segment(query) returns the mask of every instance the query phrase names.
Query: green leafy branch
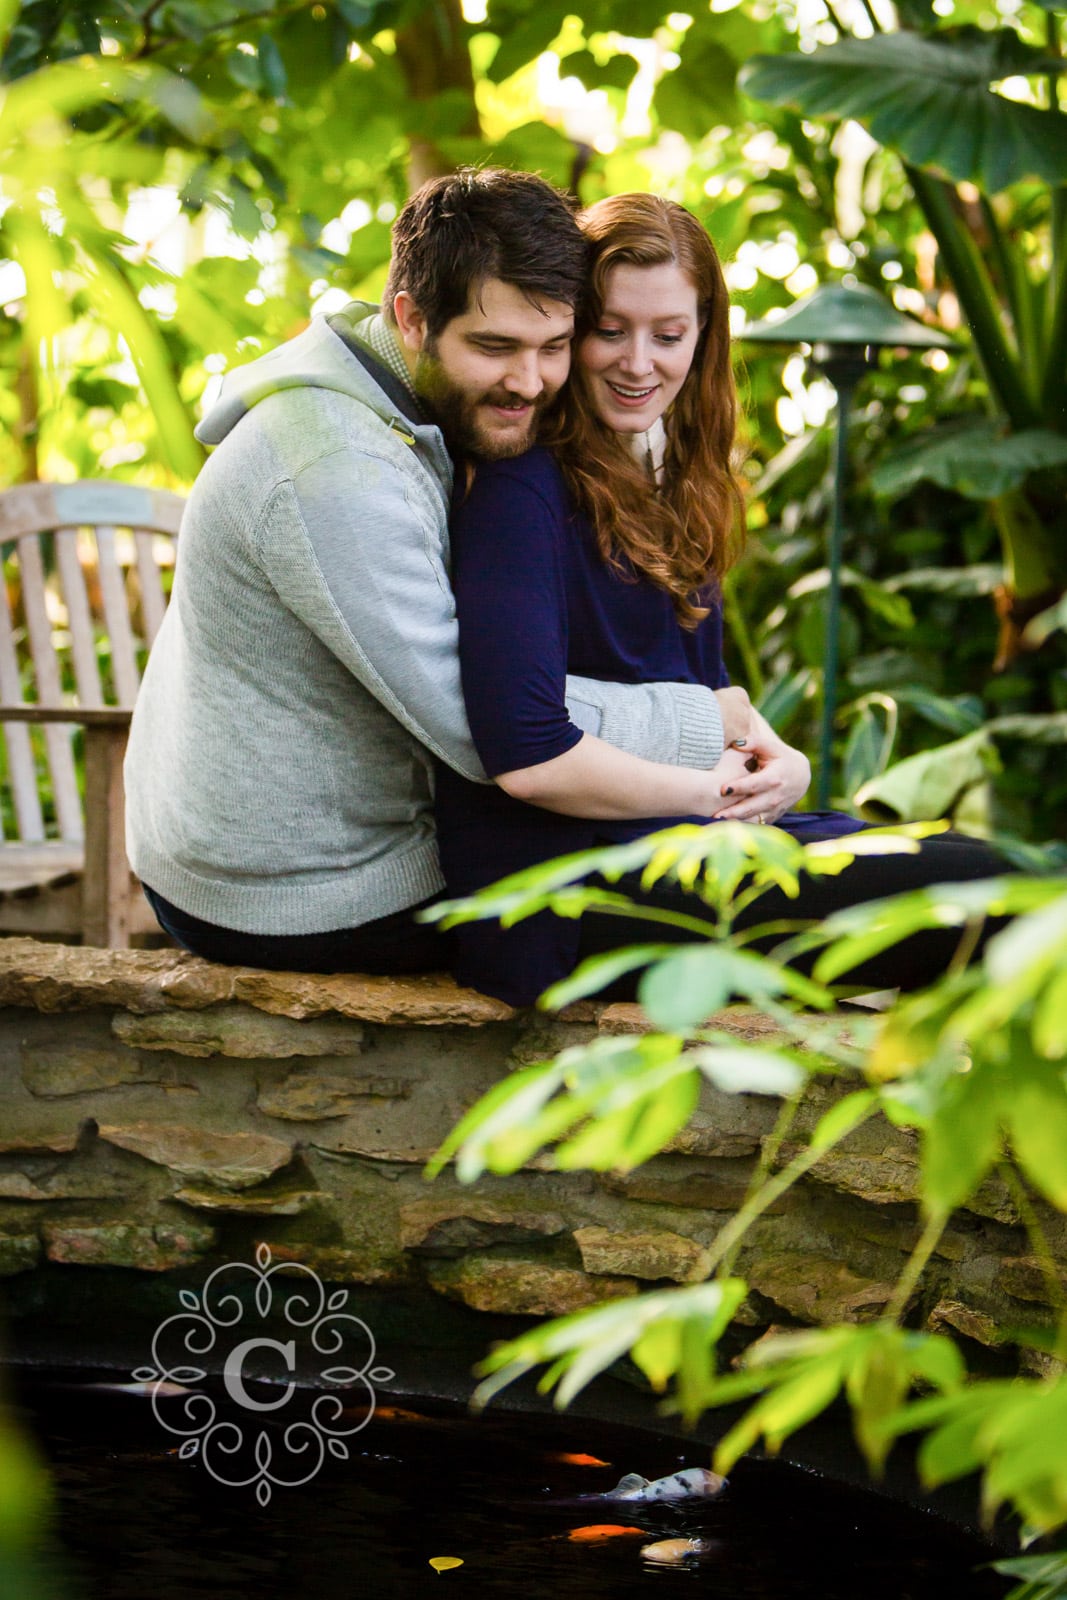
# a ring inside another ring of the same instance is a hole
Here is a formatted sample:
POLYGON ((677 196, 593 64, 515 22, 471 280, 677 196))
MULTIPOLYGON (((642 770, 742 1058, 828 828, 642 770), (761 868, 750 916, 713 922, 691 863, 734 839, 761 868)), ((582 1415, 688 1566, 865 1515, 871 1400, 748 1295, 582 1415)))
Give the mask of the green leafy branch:
MULTIPOLYGON (((1062 1449, 1067 1380, 968 1381, 962 1357, 949 1337, 908 1328, 903 1322, 950 1214, 999 1170, 1019 1209, 1059 1318, 1057 1329, 1010 1336, 1066 1353, 1065 1297, 1030 1190, 1062 1212, 1067 1204, 1067 879, 1012 877, 938 887, 850 908, 782 947, 779 954, 819 951, 811 980, 745 948, 729 933, 690 948, 649 945, 593 963, 550 993, 559 1004, 626 970, 646 967, 639 992, 656 1030, 641 1037, 602 1037, 511 1075, 474 1106, 434 1157, 431 1174, 454 1158, 460 1180, 514 1171, 534 1157, 556 1169, 627 1170, 665 1147, 695 1110, 702 1080, 725 1092, 773 1095, 783 1102, 741 1205, 704 1252, 705 1283, 613 1301, 537 1327, 496 1348, 480 1370, 479 1404, 539 1366, 539 1387, 565 1406, 589 1381, 628 1353, 668 1408, 692 1422, 710 1407, 753 1401, 720 1442, 714 1464, 723 1472, 760 1440, 772 1452, 841 1395, 849 1402, 857 1441, 876 1472, 899 1434, 921 1429, 920 1470, 930 1486, 984 1467, 985 1513, 1010 1503, 1034 1529, 1051 1530, 1067 1520, 1067 1468, 1062 1449), (748 1291, 737 1260, 769 1208, 863 1123, 878 1115, 919 1133, 922 1230, 879 1319, 866 1326, 839 1326, 765 1338, 747 1350, 737 1371, 720 1371, 719 1344, 748 1291), (824 1013, 829 984, 861 960, 925 929, 956 927, 963 951, 989 916, 1014 917, 988 942, 981 965, 956 967, 930 988, 844 1030, 824 1013), (748 1045, 718 1027, 714 1012, 738 996, 773 1016, 781 1031, 777 1040, 748 1045), (781 1157, 816 1076, 839 1091, 797 1149, 781 1157)), ((795 882, 799 871, 834 870, 856 841, 803 848, 771 831, 738 828, 727 838, 714 829, 687 829, 536 870, 442 915, 501 914, 516 919, 562 890, 578 895, 581 870, 655 879, 681 873, 720 927, 730 927, 729 894, 754 896, 757 884, 795 882)), ((1051 1600, 1056 1570, 1042 1567, 1033 1580, 1051 1600)))

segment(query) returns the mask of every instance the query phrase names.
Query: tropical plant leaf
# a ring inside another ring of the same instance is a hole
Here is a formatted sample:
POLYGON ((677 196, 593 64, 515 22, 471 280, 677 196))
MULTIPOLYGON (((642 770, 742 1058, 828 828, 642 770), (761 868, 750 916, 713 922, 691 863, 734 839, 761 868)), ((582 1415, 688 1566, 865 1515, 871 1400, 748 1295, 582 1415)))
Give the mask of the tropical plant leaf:
POLYGON ((789 1436, 822 1411, 844 1390, 852 1407, 855 1436, 870 1463, 877 1471, 887 1454, 892 1437, 887 1425, 894 1419, 905 1396, 916 1381, 952 1392, 961 1384, 964 1366, 952 1343, 942 1336, 918 1333, 881 1323, 868 1327, 835 1327, 764 1339, 747 1356, 742 1374, 713 1381, 708 1400, 717 1405, 750 1393, 759 1381, 766 1392, 725 1436, 716 1450, 715 1468, 725 1473, 762 1435, 771 1454, 776 1453, 789 1436))
POLYGON ((1040 1055, 1048 1059, 1058 1059, 1067 1056, 1067 967, 1051 976, 1043 992, 1038 996, 1034 1011, 1032 1036, 1035 1048, 1040 1055))
POLYGON ((751 1093, 763 1095, 788 1096, 798 1092, 810 1074, 810 1062, 804 1064, 786 1053, 725 1043, 700 1045, 686 1052, 686 1060, 697 1066, 713 1086, 725 1093, 751 1093))
POLYGON ((695 946, 678 949, 657 962, 642 978, 639 988, 639 1000, 654 1025, 668 1030, 686 1032, 699 1025, 733 998, 746 999, 758 1006, 770 998, 787 993, 796 994, 815 1007, 825 1009, 833 1002, 824 989, 797 974, 721 942, 702 947, 695 946))
POLYGON ((559 68, 560 77, 576 76, 587 89, 612 87, 624 90, 628 88, 638 69, 638 61, 632 56, 625 53, 614 54, 601 61, 587 48, 569 54, 561 58, 559 68))
POLYGON ((881 822, 922 818, 933 819, 948 815, 965 791, 984 780, 998 764, 995 750, 987 730, 981 728, 953 742, 905 759, 862 786, 853 798, 856 806, 869 820, 881 822))
POLYGON ((922 592, 958 597, 993 594, 1004 582, 1004 568, 1002 563, 975 563, 967 566, 946 568, 940 567, 917 568, 885 578, 885 586, 892 590, 915 589, 922 592))
POLYGON ((844 757, 844 791, 850 797, 865 783, 884 771, 889 762, 895 739, 897 723, 896 704, 891 697, 878 694, 865 697, 850 709, 851 724, 844 757))
MULTIPOLYGON (((860 596, 868 610, 895 628, 907 630, 914 626, 915 618, 911 604, 905 597, 890 590, 880 583, 873 583, 852 567, 844 566, 840 569, 839 578, 842 589, 854 589, 860 596)), ((829 569, 821 566, 795 582, 788 591, 789 598, 793 600, 828 590, 830 579, 829 569)))
POLYGON ((485 1168, 484 1162, 478 1165, 482 1150, 490 1143, 497 1131, 510 1127, 514 1120, 539 1113, 563 1082, 564 1069, 552 1062, 541 1061, 493 1085, 453 1128, 425 1169, 427 1178, 436 1177, 448 1162, 469 1143, 475 1148, 466 1159, 465 1171, 477 1177, 485 1168))
POLYGON ((1004 1576, 1021 1578, 1023 1582, 1006 1596, 1004 1600, 1063 1600, 1067 1595, 1067 1552, 1055 1551, 1042 1554, 1003 1560, 993 1564, 994 1570, 1004 1576))
POLYGON ((539 1151, 558 1144, 551 1161, 564 1169, 627 1170, 656 1153, 683 1126, 694 1108, 698 1084, 697 1066, 682 1052, 683 1040, 680 1036, 650 1033, 642 1037, 604 1036, 562 1052, 554 1061, 535 1064, 494 1085, 458 1123, 427 1166, 427 1177, 436 1176, 448 1160, 455 1158, 457 1178, 466 1184, 489 1170, 502 1174, 516 1171, 539 1151))
POLYGON ((921 1179, 924 1204, 929 1214, 951 1211, 971 1197, 1002 1152, 1000 1121, 1003 1107, 1000 1075, 990 1066, 961 1063, 944 1084, 924 1133, 921 1179))
POLYGON ((1067 712, 1026 715, 1022 714, 1008 715, 991 719, 986 724, 987 730, 998 735, 1020 739, 1032 744, 1061 744, 1067 742, 1067 712))
POLYGON ((865 39, 845 39, 806 55, 758 56, 741 71, 740 85, 752 97, 795 106, 808 116, 826 115, 863 121, 878 141, 900 152, 911 165, 939 169, 958 181, 970 181, 992 194, 1028 176, 1059 184, 1067 167, 1067 116, 1006 100, 988 87, 1008 77, 1062 71, 1065 64, 1025 45, 1012 30, 959 29, 950 37, 904 32, 865 39))
POLYGON ((582 878, 596 874, 611 882, 640 871, 642 887, 648 888, 663 879, 677 882, 694 893, 694 913, 701 911, 700 901, 722 915, 740 886, 749 877, 755 887, 774 884, 792 897, 797 894, 800 872, 837 875, 859 854, 915 849, 906 827, 883 835, 867 832, 805 846, 780 829, 728 822, 705 825, 684 824, 625 843, 577 853, 520 871, 464 900, 440 902, 420 914, 420 921, 441 921, 444 925, 496 917, 507 927, 548 907, 560 915, 576 917, 591 906, 646 918, 652 927, 657 920, 681 927, 699 937, 715 936, 720 930, 718 921, 697 915, 687 916, 632 904, 626 897, 593 888, 576 888, 582 878))
POLYGON ((780 733, 787 728, 792 719, 803 703, 814 692, 815 674, 811 668, 805 668, 775 680, 758 700, 757 708, 771 725, 780 733))
POLYGON ((827 946, 815 965, 815 976, 819 982, 831 983, 863 961, 926 928, 960 927, 990 914, 1003 914, 1013 909, 1011 895, 1014 884, 1010 878, 999 878, 935 885, 844 908, 823 920, 817 937, 827 946))
POLYGON ((1011 1060, 1011 1091, 1005 1096, 1004 1115, 1016 1161, 1033 1187, 1062 1212, 1067 1209, 1067 1091, 1062 1064, 1049 1062, 1035 1055, 1027 1030, 1020 1024, 1012 1029, 1011 1060))
MULTIPOLYGON (((496 1347, 477 1370, 482 1379, 472 1399, 475 1405, 482 1408, 496 1393, 537 1366, 550 1364, 539 1386, 542 1392, 556 1385, 555 1406, 563 1408, 592 1379, 630 1351, 657 1388, 662 1388, 677 1373, 680 1387, 694 1398, 707 1386, 702 1381, 708 1356, 748 1292, 745 1282, 726 1277, 713 1283, 650 1293, 605 1304, 540 1325, 496 1347), (687 1380, 685 1366, 694 1361, 698 1372, 687 1380)), ((699 1409, 685 1412, 691 1421, 699 1414, 699 1409)))
POLYGON ((1031 646, 1038 646, 1044 643, 1053 632, 1067 628, 1067 594, 1052 606, 1044 610, 1030 620, 1024 632, 1024 641, 1031 646))
POLYGON ((918 435, 881 460, 871 474, 871 484, 877 494, 902 496, 925 478, 974 500, 993 499, 1019 487, 1032 472, 1067 464, 1067 437, 1045 429, 1028 429, 1006 435, 994 422, 941 426, 918 435))
POLYGON ((1067 895, 1063 876, 1032 880, 1006 878, 1000 900, 1002 910, 1017 912, 1013 920, 990 940, 983 957, 987 981, 962 1003, 953 1024, 961 1038, 976 1039, 1003 1037, 1014 1017, 1037 1000, 1057 978, 1067 962, 1067 895), (1019 891, 1032 901, 1028 906, 1019 902, 1019 891))
POLYGON ((639 1084, 629 1085, 620 1105, 618 1091, 605 1098, 602 1109, 594 1105, 594 1115, 570 1138, 560 1143, 553 1154, 553 1163, 558 1170, 629 1171, 658 1153, 687 1124, 699 1101, 699 1080, 688 1061, 675 1055, 665 1063, 656 1065, 643 1075, 639 1084))
POLYGON ((624 976, 674 952, 675 946, 662 944, 629 946, 624 949, 590 957, 581 962, 570 976, 554 984, 539 997, 537 1004, 540 1009, 557 1010, 597 992, 624 976))
POLYGON ((698 143, 717 124, 734 125, 739 114, 735 87, 738 65, 733 55, 719 43, 705 38, 699 38, 683 50, 679 66, 661 76, 655 92, 654 105, 659 119, 665 126, 676 130, 693 143, 698 143))
POLYGON ((900 685, 893 688, 893 698, 898 704, 910 707, 930 723, 958 735, 964 735, 977 729, 984 721, 982 702, 978 696, 964 694, 949 698, 917 685, 900 685))
POLYGON ((492 83, 501 83, 549 47, 558 34, 568 13, 569 7, 565 0, 546 0, 546 2, 528 10, 520 21, 513 22, 502 33, 501 43, 489 67, 487 75, 492 83))

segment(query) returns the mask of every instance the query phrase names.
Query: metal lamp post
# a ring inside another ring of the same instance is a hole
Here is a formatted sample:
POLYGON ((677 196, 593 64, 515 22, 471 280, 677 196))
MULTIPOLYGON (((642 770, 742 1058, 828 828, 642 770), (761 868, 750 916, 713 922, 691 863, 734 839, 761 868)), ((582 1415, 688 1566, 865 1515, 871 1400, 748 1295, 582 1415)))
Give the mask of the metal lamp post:
POLYGON ((833 725, 836 710, 840 611, 840 574, 844 526, 843 513, 847 458, 847 433, 854 392, 861 378, 876 361, 879 349, 890 347, 954 349, 953 340, 899 312, 884 297, 870 287, 838 284, 821 286, 777 320, 752 323, 742 331, 742 339, 771 344, 807 344, 810 348, 810 361, 833 385, 838 396, 831 523, 828 556, 829 571, 817 804, 824 810, 830 803, 833 725))

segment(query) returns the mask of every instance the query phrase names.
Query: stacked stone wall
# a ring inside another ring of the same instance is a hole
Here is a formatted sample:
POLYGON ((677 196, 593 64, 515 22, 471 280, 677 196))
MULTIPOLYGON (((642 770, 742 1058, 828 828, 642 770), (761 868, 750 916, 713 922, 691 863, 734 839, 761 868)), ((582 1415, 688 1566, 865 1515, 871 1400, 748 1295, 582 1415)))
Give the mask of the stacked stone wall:
MULTIPOLYGON (((695 1118, 662 1155, 630 1174, 557 1173, 539 1156, 516 1175, 461 1187, 450 1170, 428 1185, 422 1166, 464 1111, 504 1072, 600 1033, 643 1027, 637 1007, 585 1005, 554 1019, 515 1011, 440 979, 317 978, 216 967, 176 952, 103 952, 12 939, 0 942, 0 1277, 129 1269, 131 1287, 145 1275, 196 1275, 269 1244, 273 1258, 310 1265, 324 1280, 512 1315, 557 1314, 664 1283, 693 1283, 707 1276, 709 1246, 740 1203, 777 1109, 773 1100, 704 1090, 695 1118)), ((752 1326, 870 1319, 880 1314, 918 1233, 916 1148, 911 1134, 879 1123, 864 1125, 758 1222, 737 1265, 754 1289, 743 1315, 752 1326)), ((1004 1329, 1048 1321, 1042 1278, 1007 1192, 993 1181, 952 1221, 916 1294, 916 1319, 995 1347, 1004 1329)), ((717 1020, 745 1037, 766 1037, 768 1023, 752 1013, 730 1012, 717 1020)), ((800 1132, 825 1110, 835 1090, 819 1081, 801 1111, 800 1132)), ((1063 1218, 1042 1215, 1059 1261, 1067 1262, 1063 1218)))

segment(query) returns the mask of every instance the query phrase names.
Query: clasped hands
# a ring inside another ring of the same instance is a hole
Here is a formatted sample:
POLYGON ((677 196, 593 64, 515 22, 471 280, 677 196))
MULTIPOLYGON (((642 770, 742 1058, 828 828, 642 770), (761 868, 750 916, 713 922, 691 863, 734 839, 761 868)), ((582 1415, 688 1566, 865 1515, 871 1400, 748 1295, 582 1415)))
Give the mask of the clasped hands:
POLYGON ((772 824, 795 805, 810 785, 811 765, 803 753, 786 744, 753 706, 745 690, 733 687, 716 691, 724 723, 724 756, 711 774, 718 784, 723 803, 710 814, 716 820, 733 820, 772 824))

